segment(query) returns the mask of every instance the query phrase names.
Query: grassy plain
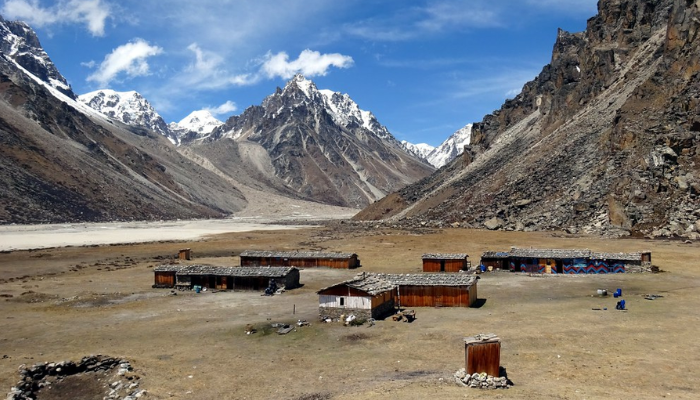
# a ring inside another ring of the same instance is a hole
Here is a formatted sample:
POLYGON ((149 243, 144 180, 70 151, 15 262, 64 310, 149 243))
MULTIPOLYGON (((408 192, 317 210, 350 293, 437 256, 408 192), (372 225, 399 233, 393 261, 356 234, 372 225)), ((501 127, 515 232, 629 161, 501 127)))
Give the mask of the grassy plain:
POLYGON ((63 248, 0 253, 0 389, 6 392, 18 381, 17 366, 47 361, 78 360, 89 353, 129 358, 151 399, 425 399, 499 398, 504 399, 618 399, 697 398, 700 383, 696 341, 700 330, 700 244, 671 241, 570 236, 553 232, 529 233, 454 229, 415 231, 354 227, 334 223, 333 227, 223 234, 197 241, 63 248), (537 277, 502 272, 483 274, 478 284, 478 298, 486 300, 481 308, 419 308, 413 324, 379 321, 375 326, 346 327, 318 322, 316 290, 350 277, 360 271, 419 272, 423 252, 467 252, 475 265, 483 250, 508 250, 511 246, 549 248, 588 248, 598 251, 652 251, 652 259, 664 272, 657 274, 629 274, 537 277), (238 252, 248 249, 356 251, 364 267, 353 271, 320 269, 301 271, 302 287, 271 298, 252 292, 193 293, 154 289, 152 267, 171 260, 180 248, 192 247, 195 263, 238 265, 238 252), (451 375, 465 364, 462 337, 491 331, 502 338, 501 363, 516 386, 506 390, 481 391, 457 386, 451 375), (313 323, 283 336, 266 327, 272 322, 292 322, 303 318, 313 323), (622 289, 629 311, 615 311, 616 299, 596 297, 597 288, 622 289), (258 334, 246 335, 243 331, 247 323, 259 327, 258 334), (651 302, 642 297, 650 292, 664 296, 651 302))

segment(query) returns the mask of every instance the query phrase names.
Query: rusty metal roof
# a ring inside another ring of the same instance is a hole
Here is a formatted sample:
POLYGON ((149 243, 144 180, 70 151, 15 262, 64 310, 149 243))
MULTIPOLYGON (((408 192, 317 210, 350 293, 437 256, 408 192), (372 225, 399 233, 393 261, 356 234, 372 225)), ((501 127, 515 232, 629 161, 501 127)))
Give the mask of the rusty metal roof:
POLYGON ((349 259, 357 255, 354 253, 324 252, 300 251, 269 251, 245 250, 239 256, 244 257, 278 258, 299 259, 307 259, 311 258, 318 259, 349 259))
POLYGON ((464 253, 455 253, 451 254, 447 253, 428 253, 422 255, 422 259, 434 259, 457 260, 465 260, 468 258, 468 254, 464 253))
POLYGON ((178 276, 197 275, 232 276, 235 277, 285 277, 293 270, 297 270, 297 267, 224 267, 208 265, 163 265, 154 268, 154 272, 176 272, 178 276))

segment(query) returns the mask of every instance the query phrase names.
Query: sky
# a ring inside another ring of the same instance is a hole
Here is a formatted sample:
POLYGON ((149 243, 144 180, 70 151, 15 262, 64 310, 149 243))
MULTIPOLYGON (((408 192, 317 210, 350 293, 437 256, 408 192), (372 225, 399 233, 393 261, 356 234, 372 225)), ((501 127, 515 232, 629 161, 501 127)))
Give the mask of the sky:
POLYGON ((242 113, 248 106, 257 105, 299 72, 319 87, 348 94, 362 109, 370 111, 397 139, 437 146, 457 130, 498 109, 506 99, 512 98, 549 63, 558 28, 573 32, 584 31, 587 19, 597 14, 595 0, 145 0, 1 0, 0 14, 7 20, 24 20, 37 32, 42 46, 78 95, 102 89, 140 92, 167 122, 179 121, 194 110, 209 109, 220 121, 242 113))

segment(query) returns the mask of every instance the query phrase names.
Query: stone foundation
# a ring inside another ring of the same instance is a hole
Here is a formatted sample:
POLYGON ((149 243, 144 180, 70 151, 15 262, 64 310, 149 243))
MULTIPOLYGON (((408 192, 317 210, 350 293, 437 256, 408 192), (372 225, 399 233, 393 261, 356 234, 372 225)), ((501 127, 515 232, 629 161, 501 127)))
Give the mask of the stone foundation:
POLYGON ((23 400, 36 399, 43 391, 49 391, 52 386, 59 386, 60 382, 69 377, 82 374, 93 374, 108 378, 102 384, 104 392, 103 398, 107 400, 133 400, 146 396, 146 391, 139 388, 139 377, 133 374, 131 364, 126 360, 98 355, 84 357, 80 362, 64 361, 53 363, 43 363, 30 366, 21 365, 19 369, 20 380, 7 395, 6 400, 23 400))
POLYGON ((466 370, 462 368, 455 373, 454 376, 457 383, 462 386, 467 387, 485 389, 507 389, 514 384, 505 376, 499 377, 494 377, 485 373, 475 373, 471 375, 467 374, 466 370))

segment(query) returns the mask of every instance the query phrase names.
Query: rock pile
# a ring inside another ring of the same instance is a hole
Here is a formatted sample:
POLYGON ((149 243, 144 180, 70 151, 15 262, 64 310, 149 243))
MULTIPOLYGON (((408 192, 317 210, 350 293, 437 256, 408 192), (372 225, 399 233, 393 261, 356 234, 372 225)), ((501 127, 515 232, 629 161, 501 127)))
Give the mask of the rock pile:
POLYGON ((52 386, 57 387, 68 378, 81 375, 94 374, 96 382, 104 392, 103 398, 107 400, 135 400, 146 395, 146 390, 139 389, 139 377, 132 373, 133 369, 129 361, 100 355, 85 356, 80 362, 64 361, 53 363, 41 363, 30 366, 21 365, 19 369, 20 379, 16 386, 12 387, 5 400, 23 400, 36 399, 40 392, 52 389, 52 386))
POLYGON ((469 375, 463 367, 454 374, 456 382, 462 386, 467 387, 485 389, 501 389, 499 388, 507 389, 514 384, 505 376, 499 377, 494 377, 485 373, 474 373, 469 375))

